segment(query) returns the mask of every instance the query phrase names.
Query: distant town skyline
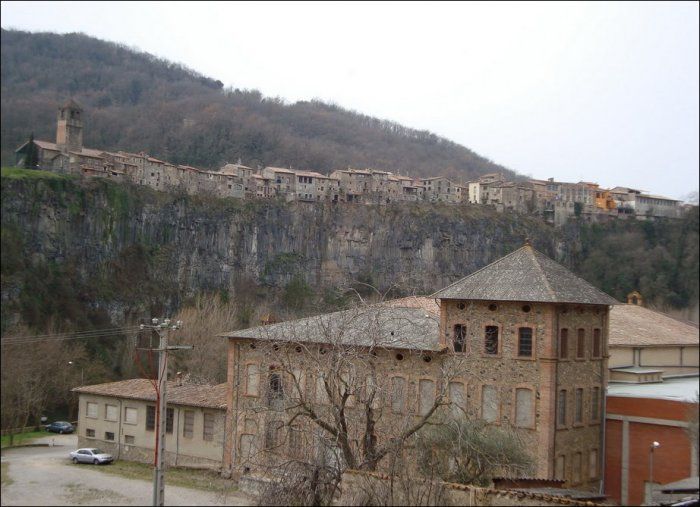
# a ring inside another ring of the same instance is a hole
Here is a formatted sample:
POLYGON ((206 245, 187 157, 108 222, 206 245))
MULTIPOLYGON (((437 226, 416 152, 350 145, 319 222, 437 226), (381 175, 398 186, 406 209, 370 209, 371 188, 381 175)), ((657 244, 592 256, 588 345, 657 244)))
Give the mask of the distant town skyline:
POLYGON ((605 187, 628 186, 678 199, 698 190, 700 104, 698 4, 689 2, 597 3, 323 3, 183 3, 2 2, 2 28, 63 33, 79 31, 98 38, 118 42, 182 64, 233 87, 251 89, 292 102, 317 98, 349 109, 441 135, 523 175, 567 181, 595 181, 605 187))

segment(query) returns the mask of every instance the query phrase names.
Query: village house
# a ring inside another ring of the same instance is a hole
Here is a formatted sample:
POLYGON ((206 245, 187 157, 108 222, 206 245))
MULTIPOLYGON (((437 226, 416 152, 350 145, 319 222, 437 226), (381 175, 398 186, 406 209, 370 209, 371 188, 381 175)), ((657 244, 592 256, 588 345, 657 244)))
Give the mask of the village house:
MULTIPOLYGON (((302 438, 304 424, 314 425, 299 414, 299 406, 321 418, 337 400, 348 400, 349 442, 344 455, 355 459, 352 450, 370 436, 357 433, 368 413, 376 417, 372 445, 379 445, 395 431, 431 415, 438 405, 448 407, 453 417, 479 419, 517 431, 536 462, 532 477, 563 480, 566 487, 592 491, 600 490, 603 458, 603 407, 606 384, 609 307, 618 302, 527 245, 427 298, 412 298, 222 334, 228 341, 228 380, 226 438, 223 465, 235 475, 248 473, 258 465, 300 455, 305 448, 319 445, 319 428, 307 439, 302 438), (330 386, 326 369, 338 352, 356 354, 344 363, 348 369, 342 383, 349 386, 353 379, 362 379, 361 386, 353 392, 330 386)), ((323 456, 340 452, 332 447, 322 451, 323 456)))
POLYGON ((462 198, 462 191, 463 187, 452 182, 449 178, 441 177, 436 177, 421 179, 424 190, 424 199, 430 202, 441 202, 454 203, 461 202, 462 198))
MULTIPOLYGON (((146 462, 152 462, 155 445, 156 407, 156 394, 154 381, 147 379, 132 379, 123 381, 78 387, 71 390, 79 395, 78 447, 99 447, 119 459, 146 462)), ((226 409, 226 384, 214 386, 189 384, 176 380, 168 383, 166 417, 166 449, 165 462, 171 465, 190 465, 209 466, 216 469, 221 465, 222 451, 224 444, 224 424, 226 409)))

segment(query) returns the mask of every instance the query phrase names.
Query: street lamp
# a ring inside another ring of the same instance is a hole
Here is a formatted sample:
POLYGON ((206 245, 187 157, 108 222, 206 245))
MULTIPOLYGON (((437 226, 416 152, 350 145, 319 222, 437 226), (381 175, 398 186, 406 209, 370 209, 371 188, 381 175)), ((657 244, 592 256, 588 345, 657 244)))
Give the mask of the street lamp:
POLYGON ((653 460, 654 450, 660 446, 660 442, 654 440, 650 446, 649 457, 649 493, 648 504, 652 504, 653 480, 653 460))

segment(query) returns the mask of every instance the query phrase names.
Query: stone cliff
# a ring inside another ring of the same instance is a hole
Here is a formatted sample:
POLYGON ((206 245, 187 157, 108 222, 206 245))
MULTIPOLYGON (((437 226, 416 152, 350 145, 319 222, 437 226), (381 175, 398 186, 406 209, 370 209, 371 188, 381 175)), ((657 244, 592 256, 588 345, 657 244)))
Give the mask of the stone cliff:
MULTIPOLYGON (((48 266, 86 285, 86 302, 93 306, 121 300, 124 307, 136 301, 160 297, 167 310, 173 310, 182 299, 202 291, 224 290, 234 294, 239 281, 248 280, 259 286, 282 287, 295 277, 302 277, 311 288, 336 287, 355 280, 386 289, 395 284, 401 293, 431 293, 520 246, 528 236, 536 247, 562 261, 568 250, 552 229, 534 219, 516 215, 498 214, 484 207, 408 203, 392 206, 292 203, 208 199, 155 192, 145 188, 99 180, 85 181, 63 177, 29 179, 2 178, 3 250, 7 249, 7 262, 3 262, 3 302, 18 302, 28 283, 18 275, 37 266, 48 266)), ((110 310, 112 320, 122 320, 110 310)))

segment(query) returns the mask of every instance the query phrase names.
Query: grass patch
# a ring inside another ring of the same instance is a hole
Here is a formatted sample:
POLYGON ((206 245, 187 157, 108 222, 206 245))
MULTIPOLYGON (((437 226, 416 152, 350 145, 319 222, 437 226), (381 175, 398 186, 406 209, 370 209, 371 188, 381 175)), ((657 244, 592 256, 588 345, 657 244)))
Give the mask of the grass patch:
MULTIPOLYGON (((165 471, 165 486, 176 486, 218 493, 225 493, 237 491, 235 483, 228 479, 221 478, 217 471, 168 468, 165 471)), ((153 467, 149 464, 118 460, 109 465, 92 468, 107 474, 120 476, 125 478, 151 481, 153 477, 153 467)))
POLYGON ((32 431, 28 432, 15 434, 14 433, 12 443, 10 443, 10 435, 4 435, 0 437, 1 447, 6 447, 10 445, 20 445, 30 443, 34 439, 42 437, 47 436, 47 431, 32 431))
POLYGON ((0 177, 5 178, 19 180, 65 180, 71 177, 68 175, 52 172, 41 170, 27 169, 11 167, 2 167, 0 170, 0 177))
POLYGON ((9 478, 9 463, 0 463, 0 470, 1 486, 4 487, 10 486, 14 481, 9 478))

